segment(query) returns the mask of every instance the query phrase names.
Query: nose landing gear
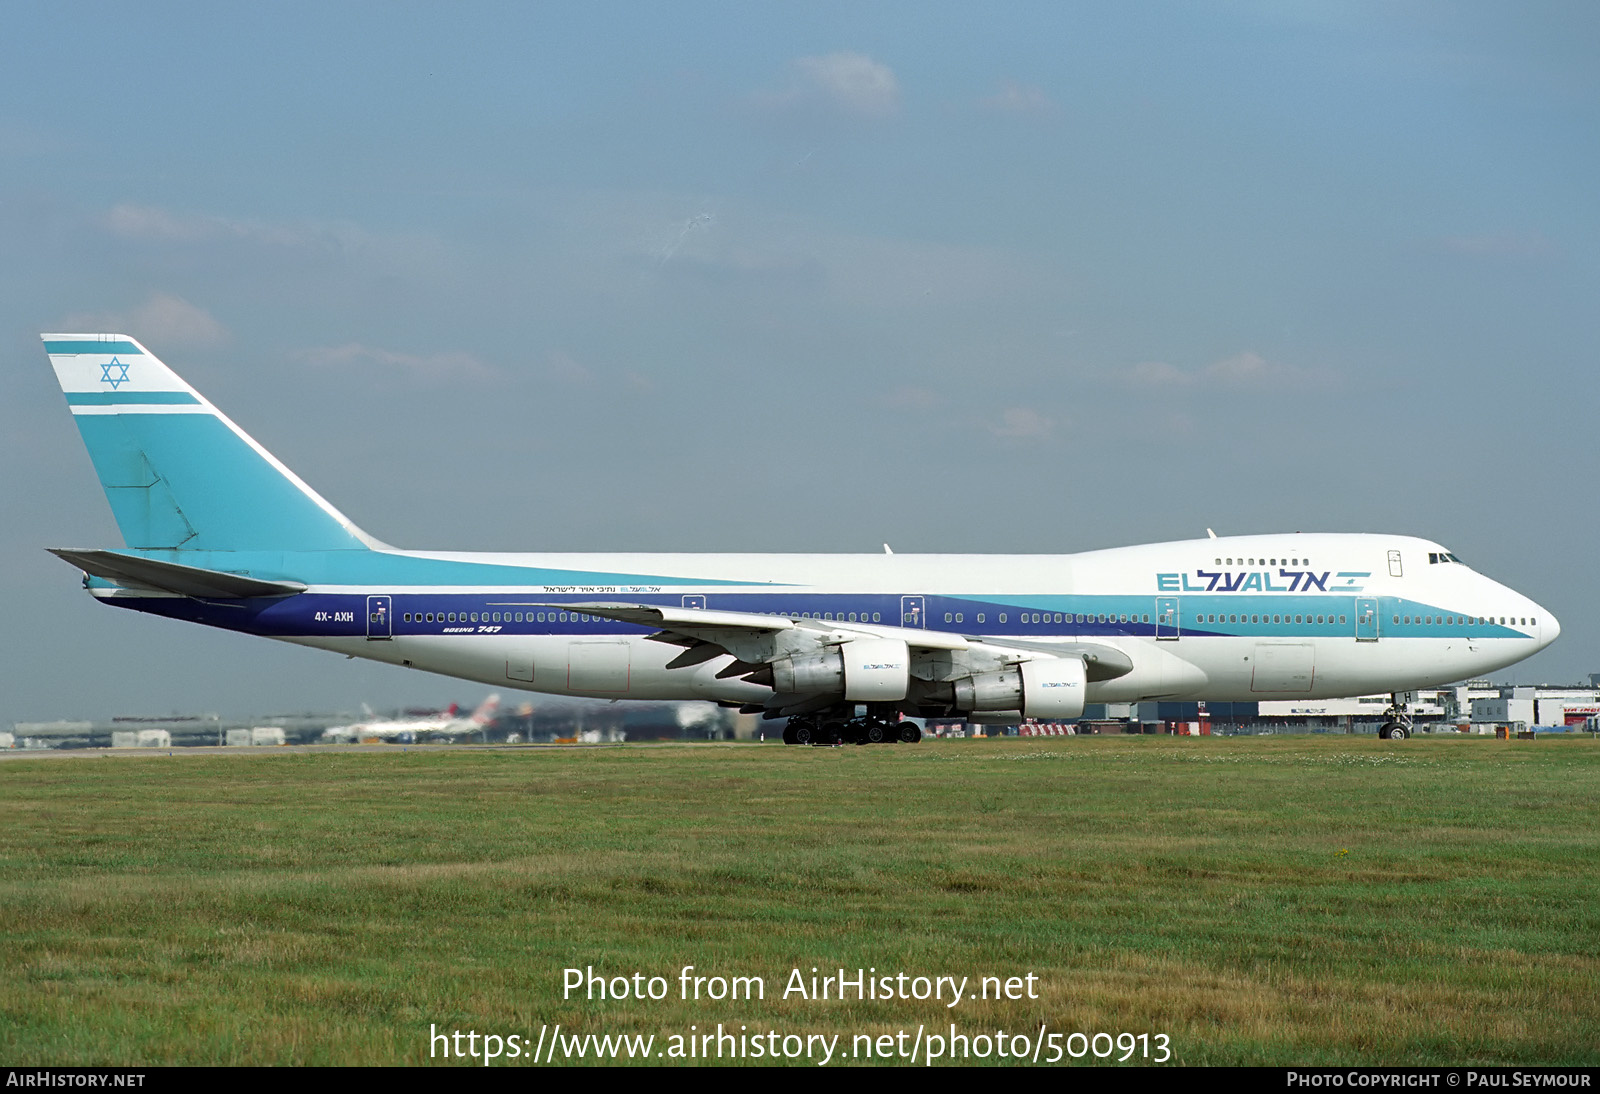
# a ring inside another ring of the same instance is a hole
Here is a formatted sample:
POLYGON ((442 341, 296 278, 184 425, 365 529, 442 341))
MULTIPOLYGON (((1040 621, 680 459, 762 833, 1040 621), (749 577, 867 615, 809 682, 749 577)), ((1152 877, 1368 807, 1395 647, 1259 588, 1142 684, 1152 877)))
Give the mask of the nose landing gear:
POLYGON ((1384 712, 1388 720, 1380 726, 1378 733, 1379 739, 1405 739, 1413 735, 1415 731, 1413 719, 1409 713, 1409 704, 1415 694, 1411 692, 1391 692, 1391 705, 1384 712))

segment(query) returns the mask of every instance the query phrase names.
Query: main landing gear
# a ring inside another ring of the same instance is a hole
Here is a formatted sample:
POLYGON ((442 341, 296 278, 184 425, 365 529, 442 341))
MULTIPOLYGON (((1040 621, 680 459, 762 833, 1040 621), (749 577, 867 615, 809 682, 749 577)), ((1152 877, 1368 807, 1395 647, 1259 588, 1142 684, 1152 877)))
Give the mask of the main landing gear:
POLYGON ((803 715, 790 718, 783 732, 783 739, 786 744, 817 745, 915 743, 921 739, 921 731, 913 722, 873 715, 844 718, 826 715, 803 715))
POLYGON ((1378 736, 1382 739, 1406 739, 1414 734, 1414 723, 1408 708, 1414 692, 1397 692, 1391 694, 1391 704, 1384 713, 1388 720, 1379 727, 1378 736))

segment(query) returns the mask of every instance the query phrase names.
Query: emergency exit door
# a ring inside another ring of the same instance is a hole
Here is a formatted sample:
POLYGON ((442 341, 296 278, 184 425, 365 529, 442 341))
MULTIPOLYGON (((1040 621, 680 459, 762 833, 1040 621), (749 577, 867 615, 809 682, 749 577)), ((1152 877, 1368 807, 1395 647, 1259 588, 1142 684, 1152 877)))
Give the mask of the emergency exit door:
POLYGON ((1356 637, 1357 641, 1379 641, 1379 625, 1377 611, 1377 600, 1368 598, 1359 598, 1355 601, 1356 637))
POLYGON ((392 639, 392 623, 391 598, 386 595, 381 596, 368 596, 367 601, 366 637, 370 640, 392 639))
POLYGON ((1161 640, 1176 640, 1180 637, 1179 612, 1179 599, 1162 597, 1156 600, 1156 639, 1161 640))

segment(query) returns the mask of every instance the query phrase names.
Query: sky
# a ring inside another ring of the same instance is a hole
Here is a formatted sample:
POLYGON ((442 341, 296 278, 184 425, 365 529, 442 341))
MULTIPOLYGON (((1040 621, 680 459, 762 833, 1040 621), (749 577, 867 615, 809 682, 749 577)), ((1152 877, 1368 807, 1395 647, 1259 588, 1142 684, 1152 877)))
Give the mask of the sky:
POLYGON ((1600 668, 1591 368, 1600 333, 1600 7, 1584 3, 1029 3, 75 4, 15 6, 0 41, 0 398, 0 722, 200 711, 237 715, 477 700, 477 686, 98 606, 45 547, 122 543, 37 338, 40 331, 110 330, 135 335, 361 527, 399 547, 488 550, 1063 552, 1218 534, 1363 530, 1427 536, 1558 615, 1562 639, 1500 682, 1576 682, 1600 668))

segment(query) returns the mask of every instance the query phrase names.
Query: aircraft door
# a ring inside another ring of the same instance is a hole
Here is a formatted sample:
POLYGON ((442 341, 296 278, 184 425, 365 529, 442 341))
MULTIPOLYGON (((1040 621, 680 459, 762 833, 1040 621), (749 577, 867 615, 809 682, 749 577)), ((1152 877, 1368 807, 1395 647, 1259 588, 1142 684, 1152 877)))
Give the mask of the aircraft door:
POLYGON ((1156 639, 1161 640, 1176 640, 1180 637, 1179 612, 1179 598, 1163 598, 1156 599, 1156 639))
POLYGON ((391 597, 385 596, 367 596, 366 636, 370 640, 386 640, 392 638, 392 624, 391 597))
POLYGON ((682 607, 693 609, 706 609, 706 597, 703 595, 682 595, 682 607))
POLYGON ((1376 599, 1359 598, 1355 600, 1356 640, 1374 642, 1379 639, 1379 629, 1376 599))
POLYGON ((925 628, 925 615, 924 596, 905 596, 901 597, 902 607, 902 626, 910 628, 925 628))

